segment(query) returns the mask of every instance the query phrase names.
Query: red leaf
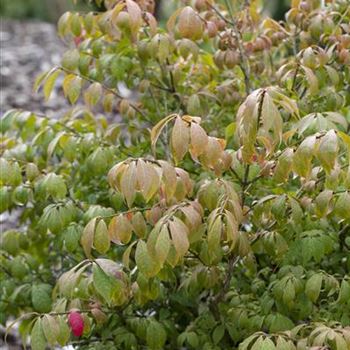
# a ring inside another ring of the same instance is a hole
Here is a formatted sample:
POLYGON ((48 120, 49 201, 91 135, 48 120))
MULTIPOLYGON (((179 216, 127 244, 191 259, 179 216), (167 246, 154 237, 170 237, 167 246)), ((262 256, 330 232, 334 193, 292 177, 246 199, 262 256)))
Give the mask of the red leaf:
POLYGON ((70 326, 73 334, 78 337, 80 337, 83 333, 84 327, 84 323, 83 318, 80 313, 76 311, 73 311, 69 313, 68 320, 70 326))

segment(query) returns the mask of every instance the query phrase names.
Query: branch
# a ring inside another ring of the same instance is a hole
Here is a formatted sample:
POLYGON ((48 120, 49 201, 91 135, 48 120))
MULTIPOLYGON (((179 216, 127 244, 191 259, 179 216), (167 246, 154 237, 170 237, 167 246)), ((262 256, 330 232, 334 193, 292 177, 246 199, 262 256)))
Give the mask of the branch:
MULTIPOLYGON (((103 89, 114 95, 118 98, 120 99, 124 99, 122 95, 121 95, 114 89, 108 87, 102 83, 98 81, 88 77, 67 69, 61 66, 57 67, 59 69, 67 73, 67 74, 71 74, 76 76, 91 83, 99 83, 103 89)), ((138 113, 147 121, 152 124, 152 121, 147 118, 147 117, 141 109, 134 104, 133 103, 129 103, 130 107, 132 108, 138 113)))

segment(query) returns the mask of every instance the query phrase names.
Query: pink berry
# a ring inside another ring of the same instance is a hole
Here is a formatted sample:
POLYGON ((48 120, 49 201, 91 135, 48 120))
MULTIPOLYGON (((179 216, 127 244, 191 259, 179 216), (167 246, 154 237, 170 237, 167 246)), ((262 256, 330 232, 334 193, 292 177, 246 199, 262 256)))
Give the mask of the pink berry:
POLYGON ((73 311, 69 313, 68 320, 70 326, 73 334, 78 337, 79 337, 83 334, 84 326, 84 322, 83 318, 80 313, 76 311, 73 311))

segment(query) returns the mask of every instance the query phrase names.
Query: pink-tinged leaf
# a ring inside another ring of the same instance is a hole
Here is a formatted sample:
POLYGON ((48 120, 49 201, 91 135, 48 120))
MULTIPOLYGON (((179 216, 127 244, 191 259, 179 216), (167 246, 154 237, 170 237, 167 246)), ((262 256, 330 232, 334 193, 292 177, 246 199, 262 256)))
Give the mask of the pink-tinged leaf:
POLYGON ((142 24, 142 13, 140 8, 137 3, 132 0, 126 0, 127 9, 130 16, 130 20, 131 30, 132 34, 135 39, 138 32, 138 31, 142 24))
POLYGON ((189 147, 190 135, 190 130, 187 124, 180 118, 182 117, 177 117, 172 131, 171 140, 172 151, 175 162, 176 163, 177 163, 182 160, 185 155, 188 151, 189 147))
POLYGON ((190 194, 192 191, 193 187, 193 183, 189 176, 189 174, 184 170, 180 168, 176 168, 176 172, 178 176, 182 181, 185 187, 185 190, 187 194, 190 194))
POLYGON ((183 257, 187 252, 189 248, 189 243, 188 236, 189 232, 187 226, 179 219, 175 217, 174 216, 173 221, 170 221, 169 226, 173 244, 179 257, 183 257))
POLYGON ((157 33, 157 21, 156 19, 151 13, 147 12, 145 14, 146 18, 146 22, 147 21, 149 25, 150 31, 151 36, 155 36, 157 33))
POLYGON ((164 184, 164 188, 163 189, 165 192, 168 201, 173 197, 176 190, 177 177, 175 168, 170 164, 168 162, 160 160, 159 162, 161 166, 162 170, 162 180, 164 184))
POLYGON ((132 230, 133 228, 131 224, 125 215, 121 214, 116 217, 113 217, 109 224, 108 231, 110 240, 115 243, 118 244, 125 244, 129 243, 132 236, 132 230))
POLYGON ((143 196, 147 202, 154 196, 159 189, 160 183, 160 177, 157 171, 155 170, 153 165, 140 159, 137 162, 137 178, 138 186, 143 196))
POLYGON ((74 336, 79 337, 83 334, 84 326, 84 321, 82 316, 79 312, 75 311, 73 311, 69 313, 68 320, 70 327, 74 336))
POLYGON ((129 207, 129 209, 132 205, 134 201, 136 194, 136 185, 137 181, 136 174, 136 167, 134 162, 130 162, 132 163, 129 163, 128 167, 124 172, 121 178, 120 187, 121 187, 121 191, 124 196, 129 207))
POLYGON ((136 212, 133 216, 131 220, 131 225, 132 223, 133 230, 138 237, 140 238, 144 238, 147 232, 147 225, 143 215, 141 212, 136 212))
POLYGON ((220 159, 222 155, 223 151, 222 147, 218 139, 214 137, 208 137, 208 143, 203 155, 200 158, 204 165, 210 168, 212 168, 217 164, 220 159))
POLYGON ((128 166, 125 162, 121 162, 112 167, 107 176, 108 182, 111 187, 120 192, 121 192, 121 188, 120 181, 123 173, 127 167, 128 166))
POLYGON ((205 150, 208 144, 208 137, 206 133, 202 127, 199 124, 195 123, 191 123, 190 131, 191 141, 191 154, 197 157, 202 154, 205 150))
POLYGON ((201 38, 203 31, 203 24, 197 13, 189 6, 184 7, 179 15, 178 28, 180 34, 183 38, 187 38, 193 40, 197 40, 201 38))
POLYGON ((197 230, 200 225, 201 225, 202 221, 201 216, 199 213, 193 206, 189 205, 190 206, 182 207, 181 206, 181 211, 184 213, 187 220, 190 231, 191 232, 197 230))
POLYGON ((83 248, 84 252, 87 257, 91 259, 92 258, 91 251, 93 245, 94 235, 96 223, 97 218, 93 218, 86 226, 83 231, 80 242, 83 248))

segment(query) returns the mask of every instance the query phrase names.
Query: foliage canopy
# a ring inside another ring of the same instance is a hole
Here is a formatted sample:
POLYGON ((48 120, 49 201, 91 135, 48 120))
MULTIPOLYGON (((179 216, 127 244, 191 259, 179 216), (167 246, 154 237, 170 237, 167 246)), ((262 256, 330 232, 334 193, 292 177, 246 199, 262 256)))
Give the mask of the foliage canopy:
POLYGON ((260 1, 228 1, 201 0, 180 2, 163 29, 152 14, 154 5, 152 1, 104 0, 104 12, 64 14, 58 24, 59 34, 69 47, 62 59, 62 64, 40 75, 34 89, 42 88, 47 99, 58 81, 73 107, 68 113, 55 120, 31 111, 10 110, 1 119, 1 212, 18 210, 20 214, 18 228, 3 233, 1 245, 1 288, 0 307, 3 323, 15 316, 24 343, 30 334, 32 350, 43 350, 47 346, 73 344, 79 349, 300 349, 350 350, 350 11, 348 1, 293 0, 285 22, 279 23, 263 14, 260 1))

